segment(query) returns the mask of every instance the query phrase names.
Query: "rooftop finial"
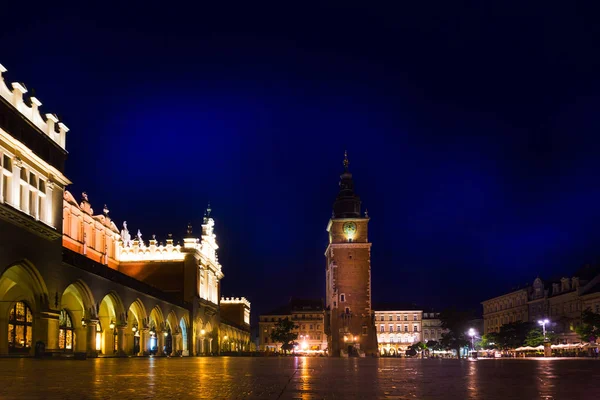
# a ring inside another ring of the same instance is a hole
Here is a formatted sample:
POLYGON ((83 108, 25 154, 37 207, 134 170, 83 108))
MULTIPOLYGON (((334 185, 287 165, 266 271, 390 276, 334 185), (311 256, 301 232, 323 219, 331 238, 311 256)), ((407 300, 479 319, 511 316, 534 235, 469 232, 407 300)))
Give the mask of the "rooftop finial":
POLYGON ((191 222, 188 222, 187 229, 187 233, 190 237, 192 233, 193 232, 192 230, 192 226, 191 222))
POLYGON ((210 215, 212 210, 211 209, 210 202, 209 200, 208 205, 206 210, 207 214, 207 217, 210 218, 210 215))
POLYGON ((343 162, 346 172, 348 169, 349 162, 347 152, 345 149, 344 156, 344 162, 343 162))
POLYGON ((107 207, 107 206, 105 203, 103 211, 105 216, 109 216, 108 215, 110 211, 107 207))

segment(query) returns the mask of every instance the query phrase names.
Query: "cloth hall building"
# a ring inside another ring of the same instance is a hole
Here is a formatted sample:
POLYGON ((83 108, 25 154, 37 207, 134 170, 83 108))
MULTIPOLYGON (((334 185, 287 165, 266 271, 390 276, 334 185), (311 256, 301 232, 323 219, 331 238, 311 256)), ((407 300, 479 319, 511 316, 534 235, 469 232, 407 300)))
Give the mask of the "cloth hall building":
POLYGON ((250 350, 250 302, 244 298, 221 298, 220 283, 225 276, 217 255, 218 247, 214 230, 215 222, 208 207, 197 235, 189 224, 182 246, 171 237, 160 243, 155 237, 145 240, 141 233, 131 234, 125 221, 118 229, 105 205, 100 213, 95 212, 86 192, 77 200, 67 189, 70 182, 65 173, 67 126, 53 114, 40 114, 41 101, 33 96, 27 96, 25 84, 15 82, 8 86, 2 76, 7 70, 0 64, 0 254, 0 355, 69 354, 92 357, 99 355, 203 355, 250 350))

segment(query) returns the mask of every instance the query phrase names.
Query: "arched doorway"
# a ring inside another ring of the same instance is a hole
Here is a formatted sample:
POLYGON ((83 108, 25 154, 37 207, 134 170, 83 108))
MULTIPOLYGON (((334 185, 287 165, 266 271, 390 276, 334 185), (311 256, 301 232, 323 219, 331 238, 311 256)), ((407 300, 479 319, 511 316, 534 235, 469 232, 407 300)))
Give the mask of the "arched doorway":
POLYGON ((8 321, 8 347, 9 353, 27 353, 31 350, 33 338, 33 315, 28 305, 23 300, 15 303, 10 309, 8 321))
POLYGON ((7 267, 0 275, 0 354, 15 354, 32 355, 32 348, 39 340, 47 349, 57 349, 57 336, 48 337, 45 333, 49 331, 39 324, 48 324, 50 320, 40 320, 38 311, 48 309, 48 296, 46 287, 38 271, 27 261, 7 267))
POLYGON ((143 340, 147 339, 141 336, 148 334, 143 330, 147 328, 147 316, 145 308, 140 299, 136 299, 130 306, 128 310, 128 318, 127 323, 125 352, 134 355, 143 355, 143 351, 148 350, 143 346, 143 340))
POLYGON ((124 323, 123 319, 124 313, 122 303, 119 297, 114 293, 108 293, 101 301, 98 315, 99 325, 101 328, 101 339, 100 352, 105 355, 109 355, 116 354, 120 347, 117 326, 124 323))
POLYGON ((75 341, 76 335, 74 331, 74 327, 72 319, 70 315, 66 309, 62 309, 60 313, 59 322, 59 349, 65 351, 73 351, 75 347, 75 341))
POLYGON ((94 308, 94 303, 90 289, 83 281, 76 281, 65 288, 60 298, 61 313, 59 319, 59 331, 58 346, 60 350, 67 351, 76 351, 81 352, 92 351, 96 348, 91 342, 88 349, 87 341, 88 337, 86 324, 88 319, 95 319, 95 314, 91 314, 94 308), (70 338, 71 344, 69 349, 68 342, 70 338))
POLYGON ((189 355, 188 341, 187 326, 185 316, 180 319, 179 325, 181 330, 182 338, 182 355, 187 356, 189 355))
POLYGON ((173 335, 171 334, 171 330, 172 329, 168 328, 164 331, 165 340, 164 345, 164 353, 167 355, 171 355, 173 351, 173 335))

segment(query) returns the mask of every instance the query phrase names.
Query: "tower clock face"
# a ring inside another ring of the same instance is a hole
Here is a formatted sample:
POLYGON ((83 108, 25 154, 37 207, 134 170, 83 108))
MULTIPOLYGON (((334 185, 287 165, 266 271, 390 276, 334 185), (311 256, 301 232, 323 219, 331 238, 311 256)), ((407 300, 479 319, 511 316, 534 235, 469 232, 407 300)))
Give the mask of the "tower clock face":
POLYGON ((355 223, 353 222, 345 222, 343 226, 343 232, 347 235, 351 237, 355 235, 357 230, 357 227, 355 223))

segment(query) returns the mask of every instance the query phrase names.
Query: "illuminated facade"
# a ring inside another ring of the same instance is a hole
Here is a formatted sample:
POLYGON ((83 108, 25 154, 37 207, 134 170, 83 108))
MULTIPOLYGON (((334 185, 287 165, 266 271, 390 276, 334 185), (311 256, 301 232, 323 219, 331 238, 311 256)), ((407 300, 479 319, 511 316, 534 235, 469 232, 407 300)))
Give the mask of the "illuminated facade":
POLYGON ((327 227, 329 242, 325 252, 326 262, 326 304, 329 314, 327 329, 329 341, 330 356, 360 355, 359 356, 378 354, 377 341, 371 304, 371 244, 368 240, 368 224, 370 220, 367 214, 361 215, 361 200, 355 193, 353 180, 348 168, 349 164, 347 156, 344 160, 344 171, 340 178, 340 191, 333 205, 333 214, 327 227))
POLYGON ((327 347, 327 339, 324 328, 326 316, 323 305, 323 301, 319 299, 296 299, 292 298, 289 304, 276 310, 271 311, 270 313, 259 316, 259 350, 264 351, 279 351, 281 347, 281 343, 273 342, 270 335, 278 321, 285 319, 291 319, 297 327, 294 331, 298 334, 297 345, 294 351, 298 353, 317 354, 324 354, 327 347))
POLYGON ((381 310, 375 311, 375 324, 377 329, 378 349, 380 354, 393 356, 404 355, 406 350, 413 344, 423 341, 422 330, 422 326, 423 314, 422 310, 408 310, 381 310))
POLYGON ((249 348, 249 330, 250 303, 244 299, 241 323, 220 318, 220 281, 224 276, 217 255, 218 246, 209 206, 204 218, 200 237, 194 237, 190 224, 181 247, 170 236, 164 245, 155 239, 144 240, 140 231, 132 237, 125 221, 120 232, 105 205, 100 213, 95 213, 87 194, 83 193, 79 201, 64 188, 70 183, 64 174, 66 135, 69 129, 52 114, 40 115, 41 102, 35 97, 24 98, 27 90, 22 83, 13 83, 9 91, 2 74, 7 70, 0 65, 0 235, 3 250, 0 254, 0 355, 13 354, 32 355, 36 352, 45 354, 114 355, 199 355, 220 353, 224 336, 233 341, 229 348, 237 352, 249 348))
POLYGON ((600 312, 600 276, 596 268, 586 266, 578 270, 575 277, 564 277, 559 280, 547 283, 538 277, 529 286, 483 302, 484 333, 497 332, 503 324, 519 321, 529 322, 537 326, 538 320, 547 319, 551 322, 545 328, 555 334, 559 343, 575 343, 580 341, 575 331, 581 322, 581 312, 587 308, 595 312, 600 312))

